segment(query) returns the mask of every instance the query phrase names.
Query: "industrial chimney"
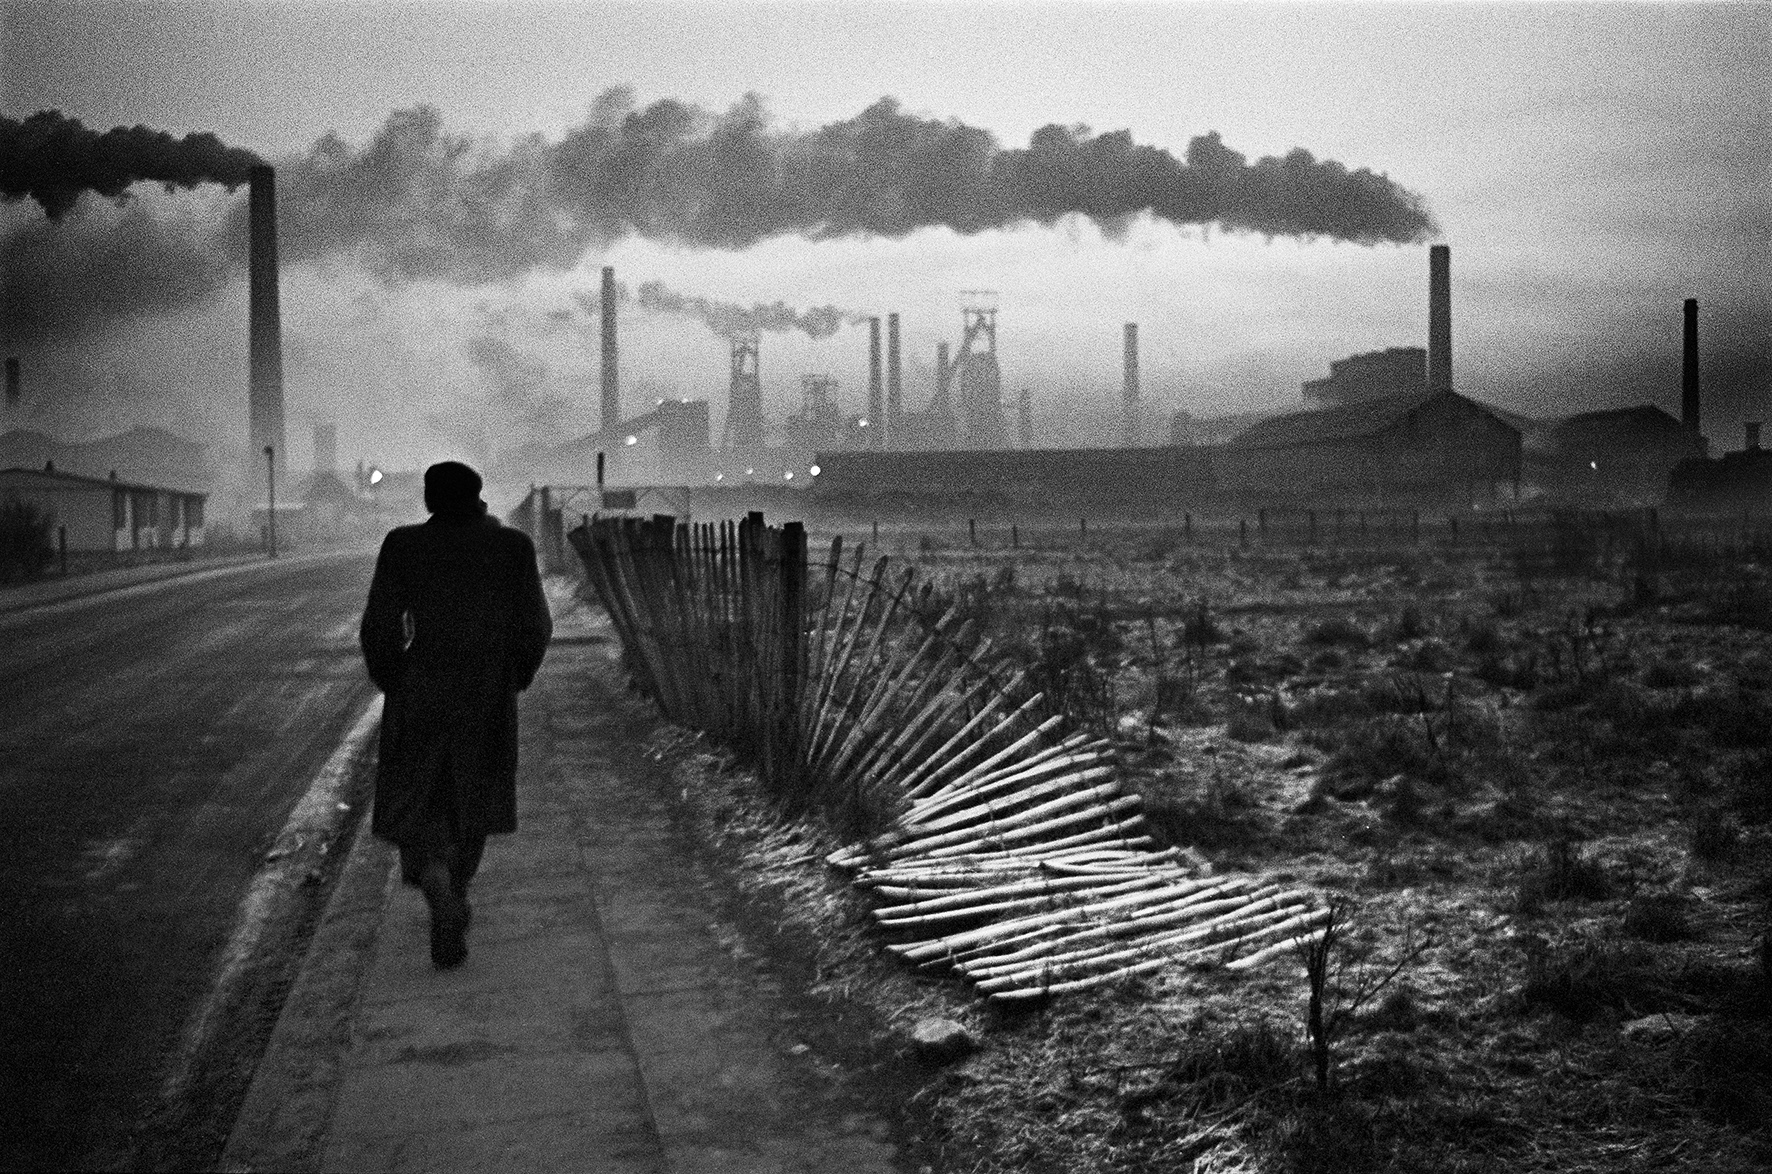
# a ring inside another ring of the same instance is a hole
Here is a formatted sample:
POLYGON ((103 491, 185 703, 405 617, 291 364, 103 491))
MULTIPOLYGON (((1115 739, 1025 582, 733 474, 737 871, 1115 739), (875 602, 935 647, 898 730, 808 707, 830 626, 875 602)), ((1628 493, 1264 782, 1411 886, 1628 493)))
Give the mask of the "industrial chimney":
POLYGON ((316 475, 323 474, 336 474, 337 427, 335 423, 316 423, 313 427, 313 446, 314 450, 313 471, 316 475))
POLYGON ((1687 298, 1684 303, 1683 359, 1682 370, 1682 424, 1694 436, 1701 436, 1701 409, 1698 342, 1698 303, 1696 298, 1687 298))
POLYGON ((897 448, 902 441, 903 417, 899 313, 890 313, 887 318, 887 347, 885 431, 882 437, 882 447, 897 448))
POLYGON ((869 429, 867 448, 879 448, 885 431, 883 407, 881 331, 881 321, 879 317, 869 317, 870 337, 869 368, 869 385, 866 417, 869 429))
POLYGON ((937 374, 937 384, 934 407, 943 415, 951 416, 951 371, 950 344, 945 341, 937 342, 936 360, 937 374))
POLYGON ((1124 325, 1123 356, 1123 415, 1121 445, 1126 448, 1137 447, 1140 419, 1140 400, 1138 354, 1138 324, 1129 322, 1124 325))
POLYGON ((1748 421, 1744 423, 1745 435, 1744 451, 1757 452, 1761 449, 1761 433, 1762 421, 1748 421))
POLYGON ((616 319, 616 285, 614 268, 607 266, 602 269, 599 307, 601 323, 600 348, 600 429, 606 440, 619 430, 621 416, 618 377, 616 319))
POLYGON ((267 445, 274 448, 274 469, 279 478, 287 471, 280 330, 279 279, 276 228, 275 173, 269 165, 253 165, 249 170, 249 423, 250 456, 255 463, 267 445))
POLYGON ((22 399, 22 383, 19 357, 14 356, 5 358, 5 407, 9 410, 17 409, 22 399))
POLYGON ((1450 248, 1446 245, 1432 245, 1430 251, 1429 330, 1427 368, 1428 391, 1433 392, 1450 392, 1453 388, 1451 350, 1452 343, 1450 269, 1450 248))

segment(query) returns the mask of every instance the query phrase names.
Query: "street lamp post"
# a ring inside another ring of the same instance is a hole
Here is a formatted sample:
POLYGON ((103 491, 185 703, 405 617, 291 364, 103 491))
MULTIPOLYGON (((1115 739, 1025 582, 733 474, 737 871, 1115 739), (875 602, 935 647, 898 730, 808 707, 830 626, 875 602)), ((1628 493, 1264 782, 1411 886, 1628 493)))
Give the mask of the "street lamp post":
POLYGON ((274 446, 266 445, 263 451, 267 459, 267 470, 268 508, 267 513, 269 557, 274 560, 277 556, 276 538, 275 491, 275 453, 274 446))

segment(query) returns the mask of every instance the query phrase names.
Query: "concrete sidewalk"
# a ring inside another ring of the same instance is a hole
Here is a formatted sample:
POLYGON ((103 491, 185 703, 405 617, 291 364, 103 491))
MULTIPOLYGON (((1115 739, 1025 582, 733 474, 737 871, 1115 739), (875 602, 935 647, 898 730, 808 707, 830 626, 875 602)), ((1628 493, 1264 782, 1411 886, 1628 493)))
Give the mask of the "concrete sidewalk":
POLYGON ((795 1038, 769 984, 717 943, 713 910, 692 884, 668 826, 667 774, 641 750, 651 713, 623 691, 612 638, 598 613, 570 606, 553 590, 558 629, 543 670, 523 700, 518 834, 493 838, 474 890, 469 960, 459 969, 438 973, 428 962, 427 913, 418 892, 398 884, 391 851, 362 831, 241 1112, 221 1165, 226 1170, 328 1171, 869 1172, 896 1168, 885 1120, 853 1104, 795 1038))

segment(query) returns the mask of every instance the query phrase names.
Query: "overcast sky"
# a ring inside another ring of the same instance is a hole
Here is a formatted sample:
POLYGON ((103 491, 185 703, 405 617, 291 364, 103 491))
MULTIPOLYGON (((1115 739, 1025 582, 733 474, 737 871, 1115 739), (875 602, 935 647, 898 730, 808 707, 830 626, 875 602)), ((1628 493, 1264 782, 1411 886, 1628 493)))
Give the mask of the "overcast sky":
MULTIPOLYGON (((1462 392, 1538 415, 1651 400, 1677 411, 1680 300, 1702 300, 1712 437, 1738 448, 1739 420, 1765 414, 1772 248, 1772 9, 1764 5, 877 3, 570 4, 50 3, 1 0, 0 113, 15 118, 53 108, 97 128, 139 123, 180 134, 204 129, 279 164, 295 162, 329 132, 358 152, 400 111, 434 106, 445 130, 499 156, 527 135, 552 145, 581 125, 601 93, 627 85, 639 107, 669 97, 721 114, 753 92, 783 132, 850 119, 886 95, 922 118, 956 119, 1017 148, 1046 123, 1119 131, 1178 156, 1207 131, 1252 160, 1293 150, 1380 173, 1421 199, 1453 253, 1455 383, 1462 392)), ((783 234, 740 249, 626 238, 492 282, 405 280, 343 252, 284 269, 290 440, 297 468, 305 463, 309 422, 338 419, 341 455, 409 464, 448 454, 478 455, 524 431, 586 432, 595 421, 595 331, 571 295, 594 289, 597 267, 706 297, 904 316, 908 402, 919 407, 931 390, 934 342, 958 335, 961 290, 996 290, 1005 391, 1031 388, 1041 432, 1057 442, 1089 443, 1117 396, 1121 323, 1140 323, 1146 400, 1207 415, 1297 403, 1300 384, 1354 351, 1425 343, 1427 242, 1367 245, 1201 229, 1143 217, 1118 234, 1074 216, 1049 226, 817 240, 783 234)), ((156 313, 86 317, 58 310, 59 330, 12 331, 29 369, 30 423, 81 435, 158 420, 209 441, 244 433, 244 290, 232 271, 202 279, 166 274, 156 313)), ((626 313, 622 367, 633 409, 649 394, 707 395, 724 415, 725 342, 685 318, 626 313)), ((126 213, 90 195, 53 231, 95 253, 105 238, 223 223, 244 192, 141 188, 126 213)), ((847 327, 825 339, 767 334, 762 345, 766 405, 773 418, 797 404, 801 373, 832 372, 853 411, 865 390, 866 329, 847 327)), ((34 203, 0 206, 0 230, 12 237, 48 230, 34 203)))

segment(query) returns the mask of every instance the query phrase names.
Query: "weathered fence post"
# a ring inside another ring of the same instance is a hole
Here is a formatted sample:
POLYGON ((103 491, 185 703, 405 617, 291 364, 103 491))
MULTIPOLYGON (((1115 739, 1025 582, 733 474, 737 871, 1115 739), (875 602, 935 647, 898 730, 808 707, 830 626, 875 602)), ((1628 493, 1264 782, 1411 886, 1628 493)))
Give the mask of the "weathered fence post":
POLYGON ((782 684, 780 707, 773 720, 780 777, 773 781, 779 793, 796 807, 806 802, 805 781, 800 770, 799 718, 806 667, 806 597, 808 566, 806 533, 802 522, 789 522, 782 526, 779 573, 780 595, 780 669, 782 684))

